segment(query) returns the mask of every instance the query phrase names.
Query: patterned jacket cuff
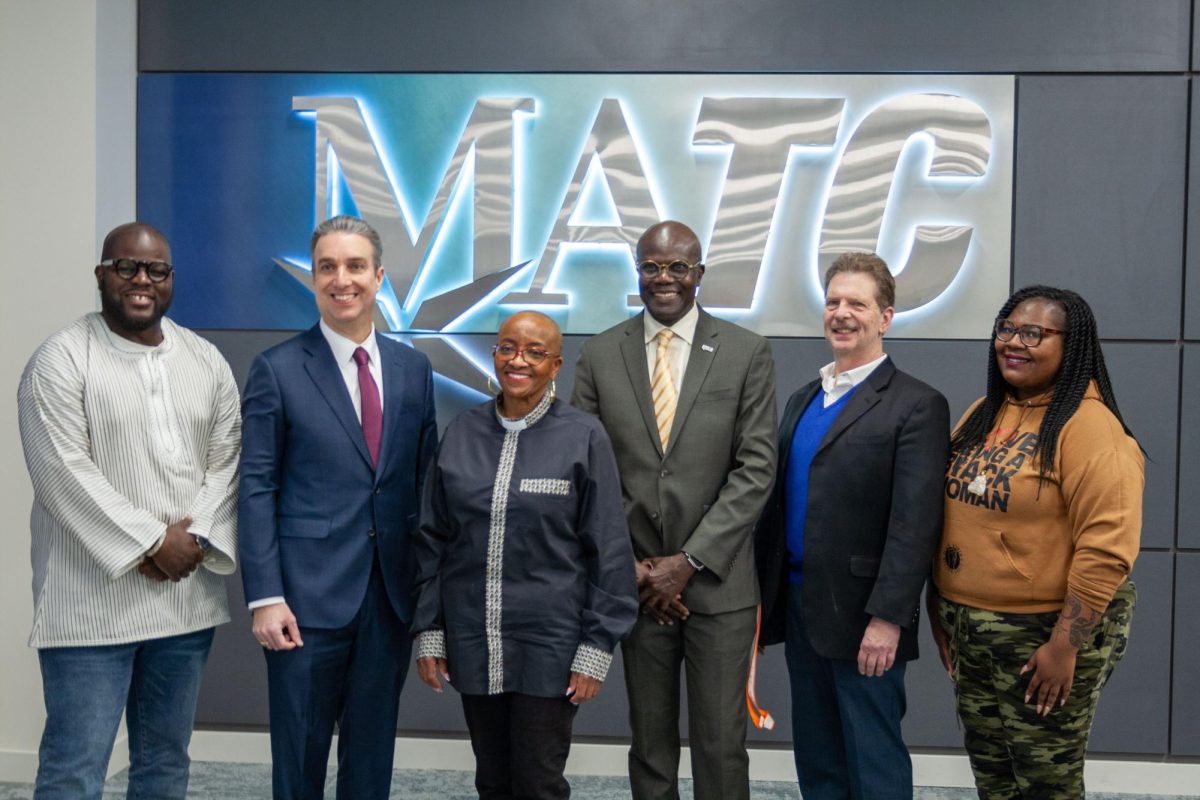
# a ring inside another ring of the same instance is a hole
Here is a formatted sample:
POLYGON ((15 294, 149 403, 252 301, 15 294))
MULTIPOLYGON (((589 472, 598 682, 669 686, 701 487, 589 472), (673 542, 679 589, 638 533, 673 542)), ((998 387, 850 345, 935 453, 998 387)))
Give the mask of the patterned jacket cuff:
POLYGON ((418 634, 416 642, 416 658, 446 658, 445 638, 443 629, 429 629, 418 634))
POLYGON ((605 679, 613 658, 612 654, 594 646, 586 644, 579 644, 571 667, 571 671, 590 677, 602 683, 605 679))

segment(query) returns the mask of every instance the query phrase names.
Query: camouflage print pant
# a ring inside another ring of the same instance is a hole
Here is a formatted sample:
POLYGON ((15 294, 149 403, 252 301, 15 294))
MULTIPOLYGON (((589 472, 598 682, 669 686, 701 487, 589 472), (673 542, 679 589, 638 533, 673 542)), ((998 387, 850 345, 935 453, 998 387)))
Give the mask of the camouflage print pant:
POLYGON ((1132 581, 1119 588, 1091 638, 1079 649, 1072 688, 1066 705, 1054 708, 1045 718, 1036 714, 1035 704, 1023 702, 1029 676, 1019 672, 1034 651, 1048 640, 1059 612, 1036 614, 997 613, 960 605, 942 598, 939 605, 939 619, 950 638, 951 659, 954 666, 957 709, 965 729, 964 742, 970 758, 979 796, 983 800, 1027 798, 1066 800, 1084 797, 1083 768, 1086 746, 1100 692, 1126 648, 1137 593, 1132 581))

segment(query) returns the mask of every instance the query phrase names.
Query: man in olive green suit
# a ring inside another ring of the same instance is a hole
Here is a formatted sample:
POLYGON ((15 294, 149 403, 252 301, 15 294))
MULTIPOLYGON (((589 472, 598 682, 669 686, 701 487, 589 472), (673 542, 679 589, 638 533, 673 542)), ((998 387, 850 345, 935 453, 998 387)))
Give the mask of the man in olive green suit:
POLYGON ((678 798, 680 665, 686 664, 690 741, 696 800, 748 798, 747 709, 744 693, 756 624, 758 594, 751 533, 772 488, 776 466, 774 365, 767 340, 736 325, 714 318, 695 304, 704 270, 699 239, 686 225, 668 220, 649 228, 636 245, 640 294, 647 311, 594 337, 585 344, 576 369, 572 404, 599 417, 615 447, 635 554, 643 615, 622 647, 632 727, 629 767, 633 800, 678 798))

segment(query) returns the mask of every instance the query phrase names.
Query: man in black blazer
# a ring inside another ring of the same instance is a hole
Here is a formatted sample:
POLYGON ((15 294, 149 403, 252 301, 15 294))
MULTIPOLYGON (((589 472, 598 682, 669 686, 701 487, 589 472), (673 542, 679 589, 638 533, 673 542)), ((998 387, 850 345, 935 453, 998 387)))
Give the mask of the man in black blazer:
POLYGON ((949 413, 946 400, 938 391, 898 370, 884 353, 882 340, 893 318, 895 284, 887 265, 875 254, 849 253, 838 258, 825 275, 824 331, 835 360, 821 370, 821 376, 792 395, 783 414, 779 437, 779 474, 755 543, 764 614, 763 643, 784 641, 792 689, 793 739, 800 786, 805 800, 912 798, 911 762, 900 732, 905 706, 904 667, 917 656, 918 607, 942 524, 942 486, 948 453, 949 413))

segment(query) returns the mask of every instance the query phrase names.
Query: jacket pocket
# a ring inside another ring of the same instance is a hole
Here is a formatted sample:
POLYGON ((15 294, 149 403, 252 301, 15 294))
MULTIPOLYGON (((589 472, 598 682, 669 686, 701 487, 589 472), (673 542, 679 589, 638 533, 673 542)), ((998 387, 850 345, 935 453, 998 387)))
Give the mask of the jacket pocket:
POLYGON ((878 576, 880 564, 880 558, 864 556, 851 556, 849 562, 851 576, 868 578, 878 576))
POLYGON ((282 537, 318 539, 327 538, 330 532, 330 524, 329 520, 287 517, 280 517, 278 523, 278 534, 282 537))
POLYGON ((870 433, 857 433, 852 430, 846 433, 844 440, 845 444, 853 445, 879 447, 887 446, 890 447, 895 443, 895 436, 892 432, 870 433))

